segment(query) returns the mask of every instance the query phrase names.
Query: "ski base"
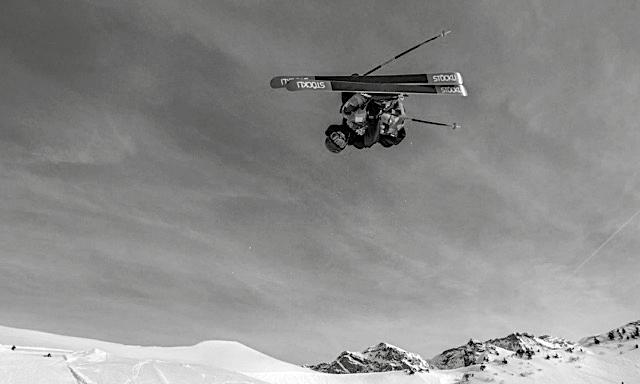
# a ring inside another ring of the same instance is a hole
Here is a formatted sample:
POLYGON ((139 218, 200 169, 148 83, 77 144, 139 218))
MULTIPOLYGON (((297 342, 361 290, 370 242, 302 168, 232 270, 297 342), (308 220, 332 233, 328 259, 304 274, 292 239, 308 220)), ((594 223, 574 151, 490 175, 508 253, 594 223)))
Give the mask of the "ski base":
POLYGON ((270 84, 271 88, 285 88, 290 81, 294 80, 317 81, 315 80, 328 81, 344 81, 353 82, 376 83, 415 83, 435 85, 457 85, 463 83, 462 75, 458 72, 444 72, 440 73, 412 74, 388 75, 356 76, 338 76, 316 75, 281 76, 277 76, 271 79, 270 84))
POLYGON ((456 95, 467 96, 466 88, 461 84, 450 84, 444 85, 422 84, 386 83, 370 83, 347 81, 315 80, 308 80, 293 80, 288 82, 286 86, 287 90, 292 91, 325 91, 348 92, 373 93, 404 94, 429 94, 456 95))

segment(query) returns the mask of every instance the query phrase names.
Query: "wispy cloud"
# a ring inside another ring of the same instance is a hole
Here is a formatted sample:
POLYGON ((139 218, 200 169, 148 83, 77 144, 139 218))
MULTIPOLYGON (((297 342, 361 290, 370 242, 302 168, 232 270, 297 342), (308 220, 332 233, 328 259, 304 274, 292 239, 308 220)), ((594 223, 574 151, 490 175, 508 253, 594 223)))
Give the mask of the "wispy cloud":
POLYGON ((575 332, 601 324, 607 316, 596 309, 604 305, 617 323, 637 302, 616 300, 612 290, 632 285, 634 225, 611 241, 607 263, 595 259, 574 275, 570 270, 608 237, 638 204, 637 73, 637 9, 631 5, 615 7, 601 2, 549 4, 541 1, 461 4, 409 2, 402 6, 364 1, 352 6, 305 3, 208 4, 188 1, 139 1, 107 5, 91 0, 66 5, 12 4, 0 17, 7 38, 1 61, 6 74, 0 81, 0 254, 7 279, 2 280, 0 323, 140 343, 187 343, 209 338, 236 338, 271 354, 301 363, 352 345, 357 349, 382 338, 431 356, 458 332, 462 342, 469 337, 495 337, 511 326, 536 328, 551 322, 542 332, 564 331, 566 323, 581 321, 575 332), (265 84, 270 76, 286 73, 349 73, 368 67, 434 30, 425 30, 424 14, 456 30, 447 42, 394 64, 388 71, 458 70, 464 73, 472 96, 465 99, 410 97, 406 105, 414 114, 461 121, 466 129, 454 132, 411 126, 407 140, 398 148, 355 151, 332 157, 322 146, 324 128, 337 118, 337 95, 272 92, 265 84), (424 340, 405 335, 409 327, 424 333, 424 340), (381 13, 390 17, 371 24, 381 13), (310 346, 292 342, 304 337, 310 346))

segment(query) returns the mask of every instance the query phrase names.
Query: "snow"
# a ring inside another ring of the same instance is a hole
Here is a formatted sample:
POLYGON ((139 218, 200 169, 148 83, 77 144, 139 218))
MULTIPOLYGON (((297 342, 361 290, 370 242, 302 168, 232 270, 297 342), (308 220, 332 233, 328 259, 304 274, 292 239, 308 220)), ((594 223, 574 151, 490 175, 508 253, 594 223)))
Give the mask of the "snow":
POLYGON ((408 369, 415 373, 421 371, 428 371, 431 367, 427 361, 423 359, 417 354, 409 352, 387 343, 383 342, 368 348, 361 353, 357 352, 344 351, 333 361, 329 363, 323 363, 307 366, 316 371, 327 373, 347 374, 356 373, 369 373, 398 370, 403 371, 408 369))
POLYGON ((77 384, 77 382, 71 374, 66 363, 63 358, 45 358, 41 355, 29 354, 15 353, 4 347, 0 353, 0 383, 5 384, 48 384, 52 383, 61 384, 77 384))
POLYGON ((292 373, 276 374, 272 373, 253 375, 269 383, 280 384, 420 384, 424 383, 443 384, 454 383, 456 379, 459 375, 453 375, 444 371, 440 371, 425 373, 418 373, 411 375, 397 371, 373 373, 341 374, 331 374, 318 372, 305 374, 299 373, 292 373))
POLYGON ((70 352, 97 349, 122 357, 137 359, 177 360, 186 363, 210 365, 221 367, 234 371, 243 372, 289 372, 294 371, 307 372, 309 369, 278 360, 234 341, 206 341, 193 346, 185 347, 145 347, 124 345, 96 340, 58 335, 34 331, 0 326, 0 339, 3 344, 16 345, 21 350, 27 352, 26 348, 21 346, 38 346, 46 348, 54 353, 60 350, 70 352))
POLYGON ((69 370, 79 384, 100 383, 206 383, 266 384, 257 379, 234 372, 209 366, 154 360, 141 360, 112 356, 100 350, 96 350, 83 356, 74 356, 68 363, 69 370))
POLYGON ((640 343, 640 321, 634 321, 636 322, 631 322, 623 326, 598 335, 590 336, 584 338, 579 341, 579 344, 586 346, 591 346, 596 345, 596 338, 599 344, 600 343, 604 344, 626 342, 624 341, 640 343))
POLYGON ((578 346, 571 352, 564 349, 549 351, 550 355, 558 353, 558 358, 545 359, 546 353, 535 354, 531 360, 517 358, 512 351, 497 348, 500 354, 484 365, 484 371, 479 365, 447 370, 435 370, 411 374, 401 371, 353 374, 330 374, 317 372, 275 359, 236 342, 228 341, 209 341, 189 347, 151 347, 131 346, 4 327, 0 328, 0 384, 150 384, 154 383, 171 384, 359 384, 427 384, 478 383, 536 383, 563 384, 640 382, 640 349, 635 347, 637 340, 617 340, 596 345, 578 346), (12 345, 18 346, 15 350, 11 350, 12 345), (507 364, 501 362, 506 356, 507 364))
POLYGON ((520 358, 527 356, 527 351, 534 355, 552 353, 562 350, 575 349, 578 345, 562 338, 548 336, 548 335, 537 337, 531 334, 515 332, 505 337, 492 339, 483 342, 478 340, 472 339, 466 344, 455 348, 449 349, 433 357, 430 362, 437 367, 441 369, 453 369, 475 364, 479 364, 488 360, 489 362, 498 359, 502 360, 503 357, 513 355, 515 351, 520 351, 520 358))

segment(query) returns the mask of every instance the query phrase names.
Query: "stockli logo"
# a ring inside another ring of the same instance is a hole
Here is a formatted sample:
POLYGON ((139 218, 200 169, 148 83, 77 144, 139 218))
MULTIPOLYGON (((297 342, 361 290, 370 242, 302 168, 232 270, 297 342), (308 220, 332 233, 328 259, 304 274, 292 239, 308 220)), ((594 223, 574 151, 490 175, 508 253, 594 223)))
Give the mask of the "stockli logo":
POLYGON ((442 93, 449 94, 462 94, 464 93, 461 88, 462 87, 456 86, 443 86, 439 89, 441 89, 442 93))
POLYGON ((457 74, 453 73, 444 73, 440 74, 436 74, 432 76, 432 80, 434 83, 445 82, 458 82, 459 80, 457 74))
POLYGON ((327 87, 326 86, 325 82, 319 81, 297 81, 296 84, 299 89, 324 89, 327 87))

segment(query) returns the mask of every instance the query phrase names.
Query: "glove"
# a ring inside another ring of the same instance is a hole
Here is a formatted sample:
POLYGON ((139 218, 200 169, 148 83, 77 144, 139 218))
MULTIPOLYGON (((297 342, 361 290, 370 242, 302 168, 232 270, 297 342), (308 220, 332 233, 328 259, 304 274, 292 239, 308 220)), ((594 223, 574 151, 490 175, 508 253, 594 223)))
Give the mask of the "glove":
POLYGON ((395 116, 389 113, 383 113, 380 119, 380 134, 384 135, 388 135, 396 138, 399 129, 401 129, 404 124, 404 119, 398 116, 395 116))
POLYGON ((394 137, 396 137, 398 132, 398 128, 394 125, 384 124, 381 125, 380 134, 383 135, 388 135, 394 137))

